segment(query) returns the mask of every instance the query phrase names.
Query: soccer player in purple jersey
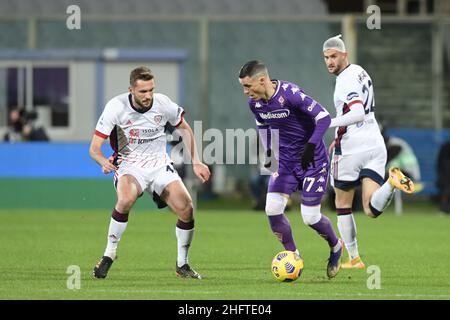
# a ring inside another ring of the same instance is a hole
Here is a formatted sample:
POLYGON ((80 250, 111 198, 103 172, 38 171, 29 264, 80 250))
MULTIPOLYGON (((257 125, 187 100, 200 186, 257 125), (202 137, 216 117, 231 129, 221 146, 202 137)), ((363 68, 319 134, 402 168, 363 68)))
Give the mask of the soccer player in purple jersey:
POLYGON ((249 96, 248 102, 251 110, 254 114, 262 142, 269 155, 271 150, 278 162, 278 170, 271 175, 269 182, 265 209, 272 231, 283 245, 285 249, 299 253, 293 237, 290 223, 284 213, 289 196, 298 189, 302 190, 301 203, 301 212, 304 223, 313 229, 326 240, 330 248, 330 254, 327 266, 327 277, 334 278, 340 269, 340 259, 343 251, 343 247, 335 232, 329 219, 321 213, 321 201, 326 191, 329 171, 329 157, 322 137, 330 125, 330 117, 328 112, 319 104, 294 83, 270 79, 267 67, 262 61, 254 60, 248 62, 240 69, 239 80, 243 88, 245 95, 249 96), (271 149, 270 134, 275 129, 278 133, 278 153, 271 149))

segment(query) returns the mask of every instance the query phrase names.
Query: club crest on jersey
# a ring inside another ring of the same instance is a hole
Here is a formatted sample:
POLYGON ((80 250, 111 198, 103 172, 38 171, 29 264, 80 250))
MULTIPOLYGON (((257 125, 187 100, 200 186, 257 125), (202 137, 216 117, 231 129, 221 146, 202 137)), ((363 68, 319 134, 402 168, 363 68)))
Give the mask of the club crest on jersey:
POLYGON ((140 134, 139 133, 139 129, 130 129, 129 134, 131 139, 132 138, 139 138, 140 134))
POLYGON ((162 119, 162 116, 160 115, 156 115, 154 116, 154 120, 157 124, 161 124, 160 123, 162 119))
POLYGON ((260 108, 263 106, 258 102, 255 103, 255 108, 260 108))
POLYGON ((278 100, 278 101, 280 104, 280 106, 284 106, 283 105, 285 101, 286 100, 282 97, 284 96, 280 96, 278 100))

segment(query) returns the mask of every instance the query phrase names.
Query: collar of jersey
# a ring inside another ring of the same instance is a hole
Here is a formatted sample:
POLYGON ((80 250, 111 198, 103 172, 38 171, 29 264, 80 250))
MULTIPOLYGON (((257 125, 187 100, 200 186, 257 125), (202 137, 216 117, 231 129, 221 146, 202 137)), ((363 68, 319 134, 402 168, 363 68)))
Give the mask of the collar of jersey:
POLYGON ((336 76, 338 77, 342 75, 352 64, 350 63, 336 76))
POLYGON ((280 89, 281 83, 281 81, 276 79, 271 79, 271 82, 275 81, 276 82, 276 86, 274 94, 266 101, 268 102, 272 101, 277 95, 280 89))
POLYGON ((275 98, 279 91, 281 83, 281 81, 276 79, 271 79, 271 82, 275 81, 277 84, 274 94, 267 100, 263 99, 255 100, 256 101, 260 101, 264 104, 262 105, 266 105, 275 98))
POLYGON ((142 114, 145 113, 151 109, 153 105, 154 99, 152 99, 152 103, 150 107, 147 109, 138 109, 134 106, 132 101, 132 97, 131 92, 128 96, 129 103, 132 109, 137 112, 142 114))

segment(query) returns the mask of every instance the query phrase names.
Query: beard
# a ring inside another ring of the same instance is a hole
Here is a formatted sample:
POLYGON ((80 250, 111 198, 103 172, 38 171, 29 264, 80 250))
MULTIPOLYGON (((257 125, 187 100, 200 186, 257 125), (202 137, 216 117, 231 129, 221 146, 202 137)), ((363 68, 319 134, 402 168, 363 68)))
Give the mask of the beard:
POLYGON ((146 105, 141 101, 143 100, 140 100, 135 97, 134 99, 136 104, 138 105, 140 109, 150 109, 152 105, 153 99, 149 100, 148 104, 146 105))
POLYGON ((333 74, 338 75, 344 70, 346 66, 345 62, 341 62, 341 63, 335 65, 333 74))

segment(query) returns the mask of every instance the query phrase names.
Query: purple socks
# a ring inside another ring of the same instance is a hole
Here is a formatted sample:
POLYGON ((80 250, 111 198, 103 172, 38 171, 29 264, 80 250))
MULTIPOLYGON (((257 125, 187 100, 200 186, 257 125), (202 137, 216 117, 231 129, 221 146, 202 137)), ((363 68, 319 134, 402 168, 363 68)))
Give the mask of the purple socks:
POLYGON ((327 241, 330 247, 334 247, 338 242, 338 239, 333 229, 331 222, 328 217, 322 214, 320 220, 316 223, 309 226, 313 229, 322 237, 327 241))
POLYGON ((293 238, 292 233, 291 227, 288 219, 283 213, 278 215, 274 215, 268 216, 270 225, 273 232, 284 246, 285 250, 294 251, 297 249, 293 238))

